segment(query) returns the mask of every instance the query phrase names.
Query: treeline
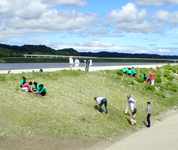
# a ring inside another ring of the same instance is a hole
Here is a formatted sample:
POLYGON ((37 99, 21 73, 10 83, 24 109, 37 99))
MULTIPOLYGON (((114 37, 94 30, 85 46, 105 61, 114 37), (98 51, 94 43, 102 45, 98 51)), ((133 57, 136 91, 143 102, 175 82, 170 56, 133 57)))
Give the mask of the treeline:
POLYGON ((32 45, 16 46, 12 46, 4 44, 0 44, 0 57, 23 57, 23 54, 46 55, 69 55, 80 56, 80 53, 78 52, 72 48, 65 49, 59 50, 55 50, 44 45, 32 45))
POLYGON ((23 54, 44 55, 61 55, 72 56, 70 55, 77 56, 82 56, 101 57, 107 57, 126 58, 146 58, 171 59, 178 59, 178 56, 168 56, 170 55, 163 56, 155 54, 134 54, 126 53, 108 52, 100 52, 96 53, 88 52, 78 52, 72 48, 68 48, 60 50, 56 50, 48 47, 44 45, 30 45, 16 46, 12 46, 4 44, 0 44, 0 57, 23 57, 23 54))
POLYGON ((95 53, 87 52, 83 52, 79 54, 82 56, 86 56, 99 57, 109 57, 124 58, 153 58, 157 59, 155 58, 162 59, 178 59, 178 56, 171 56, 165 55, 163 56, 155 54, 135 54, 125 53, 109 52, 101 52, 95 53))

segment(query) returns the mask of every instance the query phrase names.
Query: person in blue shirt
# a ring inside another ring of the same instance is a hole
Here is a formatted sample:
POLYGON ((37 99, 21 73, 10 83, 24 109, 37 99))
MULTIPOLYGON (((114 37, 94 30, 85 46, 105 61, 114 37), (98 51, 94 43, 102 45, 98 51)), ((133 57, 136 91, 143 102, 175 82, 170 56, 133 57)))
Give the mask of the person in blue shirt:
POLYGON ((133 77, 135 77, 136 73, 135 69, 134 68, 133 66, 132 69, 133 77))
POLYGON ((88 57, 86 60, 86 62, 85 71, 89 71, 89 69, 90 61, 88 57))
POLYGON ((145 73, 142 77, 142 80, 143 78, 146 82, 147 78, 146 74, 145 73))
POLYGON ((27 83, 26 82, 26 78, 24 76, 23 79, 20 83, 20 87, 22 88, 23 84, 27 83))
POLYGON ((124 68, 123 73, 126 74, 127 74, 128 70, 127 68, 124 68))
POLYGON ((34 82, 35 87, 33 91, 39 92, 40 88, 38 83, 36 82, 34 82))
POLYGON ((132 74, 132 71, 130 67, 127 72, 129 76, 132 74))

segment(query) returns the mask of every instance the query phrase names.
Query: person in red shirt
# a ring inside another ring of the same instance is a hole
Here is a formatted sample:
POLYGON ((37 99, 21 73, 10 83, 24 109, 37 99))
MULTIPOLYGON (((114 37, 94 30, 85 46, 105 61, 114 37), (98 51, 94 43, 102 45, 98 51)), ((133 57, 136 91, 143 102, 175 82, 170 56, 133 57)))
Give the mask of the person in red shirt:
POLYGON ((154 71, 149 75, 151 78, 150 77, 151 81, 151 85, 154 85, 156 75, 155 75, 154 71))
POLYGON ((30 89, 30 85, 32 85, 32 82, 31 81, 28 83, 23 84, 22 89, 22 91, 28 92, 32 92, 31 87, 30 89))

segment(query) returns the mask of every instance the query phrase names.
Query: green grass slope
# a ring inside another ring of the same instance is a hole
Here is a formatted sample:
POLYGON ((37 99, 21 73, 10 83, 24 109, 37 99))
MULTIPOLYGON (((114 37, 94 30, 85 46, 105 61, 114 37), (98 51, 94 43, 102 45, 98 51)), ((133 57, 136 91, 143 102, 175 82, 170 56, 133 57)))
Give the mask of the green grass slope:
MULTIPOLYGON (((146 120, 145 116, 146 110, 146 102, 150 100, 152 109, 152 118, 161 112, 178 104, 177 95, 178 97, 177 88, 178 84, 177 75, 171 69, 167 70, 164 68, 157 68, 155 72, 158 78, 154 88, 151 87, 147 84, 136 78, 121 74, 119 75, 114 71, 101 71, 93 72, 71 71, 65 70, 51 73, 47 72, 43 73, 12 74, 0 75, 1 92, 0 97, 0 138, 28 137, 41 135, 44 136, 48 135, 51 136, 65 136, 69 137, 78 136, 96 137, 103 138, 108 138, 122 134, 124 132, 133 131, 144 126, 142 122, 146 120), (46 87, 48 92, 46 97, 42 97, 31 93, 25 93, 20 90, 19 83, 24 75, 28 81, 36 81, 39 83, 43 83, 46 87), (127 103, 126 94, 131 94, 136 101, 136 106, 138 111, 136 116, 137 126, 130 126, 129 121, 129 116, 125 116, 123 113, 127 103), (93 107, 97 103, 92 99, 96 96, 102 96, 107 98, 109 114, 101 113, 99 115, 93 107)), ((147 75, 153 71, 152 69, 141 68, 143 69, 136 69, 137 73, 137 77, 139 77, 146 72, 147 75)), ((175 66, 174 69, 178 70, 175 66)))

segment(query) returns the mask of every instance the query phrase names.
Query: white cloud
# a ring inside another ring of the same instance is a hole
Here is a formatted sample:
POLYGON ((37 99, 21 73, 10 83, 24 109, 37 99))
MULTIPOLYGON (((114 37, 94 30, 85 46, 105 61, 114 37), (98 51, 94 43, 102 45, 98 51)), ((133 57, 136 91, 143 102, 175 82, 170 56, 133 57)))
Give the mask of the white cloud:
POLYGON ((87 5, 87 1, 79 0, 42 0, 42 3, 50 4, 51 5, 66 6, 70 6, 81 7, 87 5))
POLYGON ((116 26, 115 27, 117 32, 127 31, 130 32, 144 33, 151 32, 161 32, 158 30, 156 30, 156 24, 152 23, 153 22, 149 22, 146 20, 147 14, 148 16, 146 9, 143 9, 139 11, 136 7, 136 5, 130 2, 125 6, 123 6, 121 10, 118 9, 111 12, 104 18, 103 23, 105 25, 110 25, 111 23, 116 26))
POLYGON ((178 0, 136 0, 137 4, 143 6, 162 6, 166 4, 175 5, 177 5, 178 4, 178 0))
POLYGON ((158 49, 158 51, 162 53, 163 52, 172 52, 168 49, 158 49))
POLYGON ((74 45, 76 46, 89 47, 113 47, 114 45, 114 43, 112 42, 101 42, 97 40, 94 40, 90 41, 86 43, 81 42, 74 45))

